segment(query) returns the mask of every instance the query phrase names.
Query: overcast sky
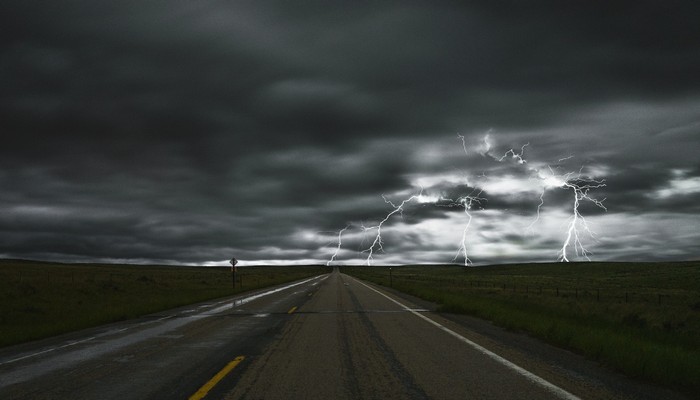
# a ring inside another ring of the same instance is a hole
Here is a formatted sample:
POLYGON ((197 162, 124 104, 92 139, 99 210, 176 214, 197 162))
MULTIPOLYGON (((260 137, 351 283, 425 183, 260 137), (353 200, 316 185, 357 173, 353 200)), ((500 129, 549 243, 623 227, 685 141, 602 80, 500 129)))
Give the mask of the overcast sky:
POLYGON ((3 0, 0 4, 0 257, 64 261, 94 261, 217 265, 235 256, 243 265, 325 263, 331 259, 340 264, 464 263, 465 248, 473 264, 587 259, 572 237, 566 246, 571 223, 591 260, 642 261, 700 259, 700 27, 696 2, 653 1, 571 2, 550 1, 378 2, 104 0, 62 1, 3 0), (394 209, 407 199, 402 213, 394 209))

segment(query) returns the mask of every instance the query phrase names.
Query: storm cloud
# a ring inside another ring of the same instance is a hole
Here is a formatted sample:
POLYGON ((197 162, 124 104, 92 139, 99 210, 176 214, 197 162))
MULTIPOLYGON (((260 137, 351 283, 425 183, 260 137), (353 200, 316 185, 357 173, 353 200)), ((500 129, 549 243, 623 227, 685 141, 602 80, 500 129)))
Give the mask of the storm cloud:
POLYGON ((584 199, 580 209, 595 235, 584 235, 593 260, 698 259, 700 215, 700 27, 694 2, 625 1, 566 4, 548 1, 401 2, 151 1, 7 1, 0 4, 0 117, 3 138, 0 153, 0 256, 65 261, 115 261, 202 264, 222 264, 233 255, 246 263, 326 263, 337 245, 337 232, 348 225, 347 240, 336 260, 341 263, 364 263, 377 225, 398 203, 423 190, 423 196, 384 224, 385 253, 375 254, 375 263, 448 263, 456 256, 467 219, 459 197, 478 195, 466 241, 475 264, 556 260, 573 207, 574 191, 546 184, 546 177, 587 178, 606 183, 589 193, 608 210, 584 199))

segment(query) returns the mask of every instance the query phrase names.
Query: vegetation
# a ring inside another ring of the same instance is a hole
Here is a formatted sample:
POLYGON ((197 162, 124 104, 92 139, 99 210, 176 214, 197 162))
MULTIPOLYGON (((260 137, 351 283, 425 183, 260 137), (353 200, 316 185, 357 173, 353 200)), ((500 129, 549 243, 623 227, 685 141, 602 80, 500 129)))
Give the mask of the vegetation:
POLYGON ((176 307, 296 280, 328 272, 324 267, 238 267, 236 287, 233 291, 230 268, 120 265, 58 264, 23 261, 6 260, 0 262, 0 347, 112 322, 133 318, 176 307))
POLYGON ((438 303, 442 312, 471 314, 491 321, 510 330, 523 331, 554 344, 576 351, 631 376, 688 391, 700 391, 700 262, 680 263, 591 263, 506 265, 470 268, 451 266, 422 266, 388 267, 344 267, 343 272, 438 303))

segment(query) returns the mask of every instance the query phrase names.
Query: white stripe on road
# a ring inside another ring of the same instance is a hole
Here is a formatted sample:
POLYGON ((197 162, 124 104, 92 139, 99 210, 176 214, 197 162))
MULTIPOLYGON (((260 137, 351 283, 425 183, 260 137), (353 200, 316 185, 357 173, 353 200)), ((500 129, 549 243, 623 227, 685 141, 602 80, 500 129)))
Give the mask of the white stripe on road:
POLYGON ((6 361, 0 362, 0 366, 3 365, 12 363, 23 360, 29 358, 44 354, 79 344, 94 340, 97 337, 93 336, 82 340, 71 342, 67 344, 57 347, 51 348, 38 352, 12 359, 6 361))
POLYGON ((580 398, 570 393, 563 389, 515 364, 510 361, 483 347, 420 313, 366 284, 356 279, 355 281, 386 298, 396 304, 400 306, 405 310, 410 312, 470 346, 481 353, 516 372, 530 381, 539 385, 561 398, 569 400, 580 400, 580 398))
POLYGON ((320 282, 326 279, 328 275, 323 276, 318 276, 311 278, 295 283, 261 293, 241 299, 234 300, 234 303, 230 303, 216 308, 206 312, 203 314, 215 314, 232 308, 235 306, 245 304, 249 302, 271 294, 286 290, 290 288, 298 286, 309 282, 314 280, 319 279, 319 283, 320 282))

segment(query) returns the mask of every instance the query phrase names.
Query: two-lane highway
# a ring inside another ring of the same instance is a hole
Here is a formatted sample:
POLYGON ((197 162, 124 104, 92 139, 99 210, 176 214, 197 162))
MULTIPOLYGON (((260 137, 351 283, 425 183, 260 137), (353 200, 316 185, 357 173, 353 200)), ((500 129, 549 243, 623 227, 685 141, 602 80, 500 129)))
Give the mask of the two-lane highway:
POLYGON ((574 399, 578 398, 625 399, 684 398, 676 393, 631 381, 611 373, 579 357, 523 336, 498 330, 483 321, 468 323, 453 316, 454 321, 379 288, 335 271, 330 274, 222 301, 197 305, 142 319, 81 332, 68 337, 0 350, 0 399, 426 399, 574 399))
POLYGON ((612 373, 583 358, 518 334, 505 332, 483 321, 470 325, 462 321, 458 323, 380 288, 335 271, 319 288, 305 304, 299 306, 276 340, 246 366, 232 391, 225 398, 230 400, 249 399, 574 399, 684 399, 677 393, 633 381, 612 373))
POLYGON ((282 339, 277 341, 249 367, 227 399, 383 399, 393 398, 410 399, 525 398, 541 399, 556 398, 575 399, 574 395, 538 377, 518 369, 467 343, 454 331, 446 332, 442 326, 423 320, 421 316, 427 311, 400 304, 373 288, 350 277, 335 272, 305 306, 299 308, 294 319, 284 329, 282 339))

